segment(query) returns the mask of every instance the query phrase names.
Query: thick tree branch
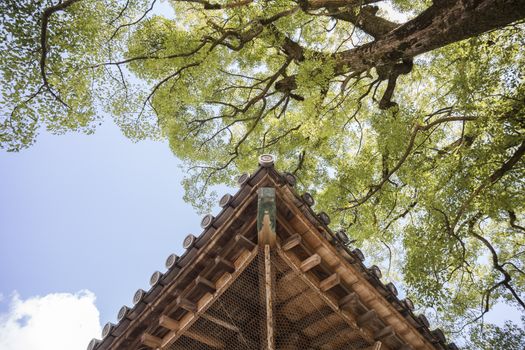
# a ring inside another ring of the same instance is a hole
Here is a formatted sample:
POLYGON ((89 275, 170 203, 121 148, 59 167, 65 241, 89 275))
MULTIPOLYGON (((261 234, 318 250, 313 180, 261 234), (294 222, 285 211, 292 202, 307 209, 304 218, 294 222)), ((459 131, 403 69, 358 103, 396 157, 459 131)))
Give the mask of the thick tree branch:
POLYGON ((47 8, 43 11, 42 17, 40 39, 40 72, 43 83, 43 85, 50 94, 65 107, 70 108, 51 87, 47 77, 46 70, 47 59, 48 51, 48 30, 50 17, 55 13, 62 11, 81 0, 67 0, 54 5, 47 8))
POLYGON ((327 14, 333 18, 345 21, 350 22, 368 34, 377 39, 387 34, 399 26, 400 24, 390 21, 376 15, 379 7, 373 6, 365 6, 360 9, 360 11, 356 12, 352 9, 344 11, 337 9, 332 10, 327 14))

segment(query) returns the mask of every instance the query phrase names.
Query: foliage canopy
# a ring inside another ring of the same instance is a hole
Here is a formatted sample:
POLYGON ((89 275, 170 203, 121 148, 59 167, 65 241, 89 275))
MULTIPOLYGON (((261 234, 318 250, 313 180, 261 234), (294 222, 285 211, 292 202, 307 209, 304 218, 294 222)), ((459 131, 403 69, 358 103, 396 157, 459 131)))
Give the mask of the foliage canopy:
POLYGON ((213 185, 231 182, 234 175, 252 169, 256 157, 263 152, 277 154, 280 166, 298 177, 300 188, 316 193, 317 206, 331 213, 333 221, 373 254, 373 260, 382 262, 390 279, 403 281, 407 294, 440 316, 440 323, 459 333, 465 324, 477 320, 497 301, 506 301, 524 311, 525 197, 525 93, 524 76, 525 62, 524 1, 411 1, 331 0, 221 1, 191 0, 169 1, 175 12, 171 16, 153 15, 156 0, 113 0, 19 1, 8 0, 0 2, 1 38, 0 68, 4 83, 1 88, 0 147, 13 152, 32 145, 41 126, 56 134, 72 130, 93 133, 104 112, 111 114, 127 136, 135 140, 147 138, 167 139, 175 155, 187 163, 186 199, 202 210, 210 206, 213 185))

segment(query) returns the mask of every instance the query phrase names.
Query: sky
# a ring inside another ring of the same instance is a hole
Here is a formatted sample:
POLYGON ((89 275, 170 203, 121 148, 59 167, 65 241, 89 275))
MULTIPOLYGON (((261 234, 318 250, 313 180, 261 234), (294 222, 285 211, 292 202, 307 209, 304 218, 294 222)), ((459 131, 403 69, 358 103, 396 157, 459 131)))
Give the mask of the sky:
MULTIPOLYGON (((92 337, 100 337, 101 329, 106 322, 115 322, 117 313, 122 305, 132 305, 132 296, 138 288, 148 289, 148 279, 155 270, 164 271, 164 261, 170 253, 182 254, 182 241, 187 234, 201 233, 200 218, 190 206, 183 201, 182 178, 184 174, 179 161, 171 152, 165 142, 143 141, 135 144, 124 137, 115 125, 108 120, 99 127, 94 135, 72 134, 57 136, 43 131, 33 147, 18 153, 0 153, 0 350, 84 350, 92 337)), ((519 320, 519 315, 510 307, 500 305, 487 317, 487 321, 501 324, 504 319, 519 320)), ((165 13, 170 10, 165 2, 156 6, 155 13, 165 13)), ((235 189, 223 188, 224 192, 234 193, 235 189)))
MULTIPOLYGON (((188 204, 184 203, 181 182, 183 174, 178 162, 165 143, 148 141, 134 143, 125 138, 111 121, 100 126, 94 135, 73 134, 57 136, 43 132, 34 146, 19 153, 0 153, 0 350, 34 349, 25 347, 4 347, 1 339, 13 326, 10 317, 21 327, 25 324, 28 310, 40 310, 37 304, 62 298, 83 308, 90 302, 99 315, 86 308, 86 313, 96 325, 116 320, 117 311, 123 304, 131 305, 133 293, 139 288, 147 290, 149 277, 155 270, 164 271, 164 261, 170 253, 182 254, 182 241, 188 233, 201 233, 200 218, 188 204)), ((96 330, 79 349, 83 349, 91 338, 101 334, 96 330)))

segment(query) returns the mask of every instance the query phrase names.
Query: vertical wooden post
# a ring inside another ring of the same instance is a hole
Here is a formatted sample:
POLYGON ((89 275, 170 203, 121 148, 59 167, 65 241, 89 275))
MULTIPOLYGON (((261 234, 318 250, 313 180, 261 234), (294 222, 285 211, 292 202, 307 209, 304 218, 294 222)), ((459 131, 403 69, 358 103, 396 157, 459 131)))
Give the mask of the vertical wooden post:
POLYGON ((260 249, 258 254, 264 254, 264 287, 260 286, 264 299, 266 315, 266 322, 265 326, 266 330, 265 335, 266 350, 275 350, 275 343, 274 328, 275 324, 274 315, 274 299, 275 277, 274 271, 272 270, 271 251, 276 245, 276 215, 275 188, 262 187, 258 191, 258 208, 257 219, 258 241, 260 249))
POLYGON ((266 312, 266 341, 268 350, 275 350, 274 327, 274 307, 273 303, 274 287, 274 275, 272 270, 271 261, 271 248, 269 244, 265 244, 264 249, 265 278, 265 290, 266 312))

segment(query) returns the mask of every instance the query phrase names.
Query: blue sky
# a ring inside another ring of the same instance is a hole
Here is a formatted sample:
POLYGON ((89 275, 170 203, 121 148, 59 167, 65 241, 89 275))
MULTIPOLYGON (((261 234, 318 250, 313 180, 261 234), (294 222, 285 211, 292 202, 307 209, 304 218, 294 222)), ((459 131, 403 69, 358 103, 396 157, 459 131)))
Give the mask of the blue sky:
MULTIPOLYGON (((100 326, 109 321, 115 322, 118 309, 124 304, 130 305, 133 294, 139 288, 148 289, 149 276, 156 270, 164 271, 164 259, 171 253, 182 254, 182 240, 189 233, 197 234, 201 233, 200 218, 188 204, 184 203, 181 182, 183 175, 179 160, 172 154, 166 143, 149 141, 134 143, 124 137, 112 121, 106 121, 93 135, 71 134, 56 136, 43 131, 34 146, 19 153, 0 152, 0 350, 47 349, 41 339, 34 336, 44 329, 42 323, 51 323, 80 315, 91 322, 82 335, 85 339, 77 340, 76 345, 66 344, 62 348, 52 345, 55 350, 69 350, 84 349, 89 337, 100 336, 100 326), (48 312, 55 313, 56 318, 44 317, 45 321, 34 325, 32 332, 20 333, 27 321, 26 315, 34 316, 48 312), (35 347, 20 343, 19 339, 36 338, 39 342, 35 347), (11 343, 4 343, 1 337, 9 333, 13 334, 11 343)), ((519 313, 511 307, 500 305, 487 317, 487 321, 501 323, 506 319, 519 320, 519 313)), ((166 2, 161 2, 155 9, 156 13, 170 15, 171 11, 166 2)), ((233 193, 235 189, 222 189, 233 193)))
MULTIPOLYGON (((156 269, 163 271, 165 258, 172 252, 182 253, 182 239, 189 233, 200 233, 200 219, 189 205, 183 202, 181 185, 182 173, 178 162, 164 142, 147 142, 133 143, 122 136, 116 126, 109 122, 102 125, 94 135, 73 134, 56 136, 43 132, 34 146, 20 153, 0 153, 0 277, 0 293, 7 297, 15 291, 23 298, 55 292, 74 293, 83 289, 91 290, 97 297, 96 304, 101 313, 102 322, 114 320, 120 305, 130 304, 133 293, 139 287, 147 289, 149 277, 156 269)), ((0 311, 6 311, 8 297, 0 304, 0 311)))

